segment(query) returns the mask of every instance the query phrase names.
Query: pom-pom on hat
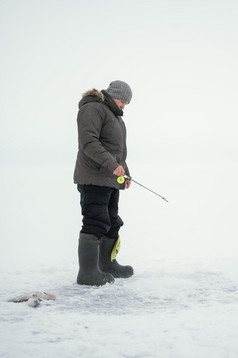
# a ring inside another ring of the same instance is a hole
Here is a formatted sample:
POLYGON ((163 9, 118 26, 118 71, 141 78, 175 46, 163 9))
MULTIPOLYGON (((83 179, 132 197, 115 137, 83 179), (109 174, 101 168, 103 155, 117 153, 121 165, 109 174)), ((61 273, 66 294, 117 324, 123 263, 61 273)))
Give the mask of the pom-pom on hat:
POLYGON ((112 82, 111 82, 109 86, 106 90, 106 91, 112 98, 124 101, 125 102, 130 103, 132 96, 132 91, 130 87, 127 83, 122 81, 117 80, 112 82))

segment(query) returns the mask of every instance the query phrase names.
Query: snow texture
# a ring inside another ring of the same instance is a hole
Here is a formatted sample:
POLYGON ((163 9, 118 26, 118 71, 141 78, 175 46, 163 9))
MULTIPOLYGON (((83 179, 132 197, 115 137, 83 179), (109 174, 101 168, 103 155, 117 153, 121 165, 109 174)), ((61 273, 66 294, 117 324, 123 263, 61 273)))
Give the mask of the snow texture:
POLYGON ((134 177, 169 198, 169 203, 135 185, 128 191, 121 194, 120 213, 125 223, 121 231, 122 247, 117 260, 123 264, 131 264, 135 270, 135 275, 128 279, 117 279, 115 283, 100 287, 86 287, 75 284, 78 269, 77 256, 77 240, 81 222, 79 200, 76 189, 72 184, 72 168, 26 168, 6 169, 2 177, 1 218, 3 223, 0 246, 1 289, 0 296, 1 337, 0 346, 0 357, 15 358, 31 357, 38 358, 63 358, 67 357, 102 358, 112 357, 135 358, 145 357, 174 358, 238 358, 238 273, 236 216, 237 200, 236 186, 237 173, 231 164, 213 166, 209 163, 200 165, 173 165, 158 169, 160 185, 159 189, 157 179, 134 177), (56 295, 56 301, 42 301, 37 308, 28 307, 26 303, 11 303, 9 299, 35 291, 46 291, 56 295), (218 194, 222 191, 227 192, 221 203, 218 194), (49 182, 49 178, 58 177, 57 182, 49 182), (197 173, 201 174, 196 182, 197 173))
POLYGON ((117 279, 114 284, 108 284, 102 287, 92 287, 80 286, 75 283, 77 268, 74 263, 61 264, 54 266, 38 266, 30 270, 26 268, 20 270, 10 269, 4 273, 1 288, 0 305, 1 325, 0 357, 65 357, 122 357, 129 358, 146 357, 195 358, 214 357, 219 358, 223 357, 236 358, 238 354, 237 328, 238 314, 238 260, 212 259, 214 260, 161 260, 139 263, 134 261, 135 275, 128 279, 117 279), (56 301, 42 301, 38 308, 31 308, 25 303, 12 303, 6 301, 15 296, 32 291, 32 289, 46 290, 57 295, 56 301))

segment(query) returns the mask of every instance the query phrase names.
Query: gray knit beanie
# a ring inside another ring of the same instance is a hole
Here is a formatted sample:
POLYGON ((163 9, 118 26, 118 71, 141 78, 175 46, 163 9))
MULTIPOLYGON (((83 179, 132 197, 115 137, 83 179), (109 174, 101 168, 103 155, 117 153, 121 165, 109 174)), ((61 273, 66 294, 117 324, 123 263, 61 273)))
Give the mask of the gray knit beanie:
POLYGON ((111 82, 109 86, 106 90, 106 91, 112 98, 124 101, 125 102, 130 103, 132 96, 132 91, 129 85, 126 83, 122 81, 117 80, 112 82, 111 82))

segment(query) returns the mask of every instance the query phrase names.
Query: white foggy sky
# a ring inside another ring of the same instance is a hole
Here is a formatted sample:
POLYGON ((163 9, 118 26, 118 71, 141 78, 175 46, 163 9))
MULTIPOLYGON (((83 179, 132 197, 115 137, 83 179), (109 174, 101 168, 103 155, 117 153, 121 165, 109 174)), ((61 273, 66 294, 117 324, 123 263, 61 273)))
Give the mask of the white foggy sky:
POLYGON ((2 111, 1 132, 6 150, 14 156, 15 145, 26 154, 33 144, 36 152, 38 146, 50 146, 53 140, 66 151, 74 139, 74 124, 71 118, 76 115, 77 103, 82 92, 90 87, 106 88, 111 80, 121 78, 130 84, 134 93, 133 102, 125 112, 130 130, 137 130, 140 143, 140 132, 148 143, 177 139, 200 142, 236 142, 236 130, 237 66, 238 58, 236 13, 238 6, 235 1, 93 1, 22 1, 1 1, 1 87, 2 111))
MULTIPOLYGON (((1 148, 0 159, 6 193, 11 193, 7 183, 9 171, 19 173, 25 168, 47 166, 52 168, 67 167, 70 175, 74 168, 77 146, 76 119, 78 102, 82 92, 93 87, 100 89, 106 88, 111 80, 119 79, 130 83, 134 95, 131 103, 125 110, 125 120, 128 130, 129 165, 134 170, 135 178, 146 184, 153 184, 153 189, 162 188, 172 201, 181 188, 176 187, 176 183, 183 182, 180 164, 188 167, 197 163, 200 169, 191 179, 193 187, 207 193, 217 179, 217 173, 212 170, 215 162, 219 170, 221 199, 210 197, 212 205, 228 207, 232 210, 230 220, 234 223, 237 200, 236 188, 238 147, 237 138, 238 28, 237 16, 238 2, 229 0, 215 1, 124 0, 120 1, 42 0, 0 0, 1 75, 0 88, 1 98, 1 148), (233 202, 224 204, 227 190, 233 202), (211 169, 207 179, 203 176, 207 168, 211 169), (159 183, 153 178, 154 173, 162 179, 159 183), (170 175, 170 181, 165 177, 170 175)), ((235 237, 234 227, 221 215, 224 220, 224 229, 228 226, 235 237)), ((11 173, 12 185, 17 183, 19 175, 11 173)), ((215 226, 215 215, 211 221, 206 217, 206 223, 215 226)), ((184 195, 192 196, 188 188, 184 187, 184 195)), ((9 209, 8 218, 17 214, 9 209)), ((3 225, 3 236, 7 236, 7 228, 3 225)), ((50 177, 49 181, 57 181, 57 177, 50 177)), ((192 208, 179 207, 186 212, 192 208)), ((38 177, 33 175, 36 185, 38 177)), ((62 188, 61 195, 68 189, 62 188)), ((43 194, 39 188, 38 196, 43 194)), ((6 217, 5 206, 2 211, 6 217)))

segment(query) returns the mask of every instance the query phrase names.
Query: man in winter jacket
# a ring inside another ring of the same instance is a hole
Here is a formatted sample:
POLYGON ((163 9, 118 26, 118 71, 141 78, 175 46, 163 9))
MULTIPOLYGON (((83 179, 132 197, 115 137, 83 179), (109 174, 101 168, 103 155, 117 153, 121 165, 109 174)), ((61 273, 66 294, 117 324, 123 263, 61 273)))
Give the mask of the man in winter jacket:
POLYGON ((126 179, 123 183, 119 184, 118 177, 130 176, 126 161, 127 152, 126 143, 126 128, 122 118, 125 105, 131 103, 132 93, 130 86, 122 81, 113 81, 106 90, 99 91, 94 89, 84 93, 79 105, 79 110, 77 119, 78 127, 78 152, 74 175, 74 180, 80 193, 80 201, 83 218, 83 224, 80 233, 78 250, 79 264, 79 272, 77 278, 77 284, 94 285, 100 286, 114 281, 114 278, 126 278, 133 275, 133 268, 129 266, 121 266, 116 259, 116 255, 120 247, 119 229, 124 224, 118 213, 119 189, 130 188, 130 180, 126 179))

